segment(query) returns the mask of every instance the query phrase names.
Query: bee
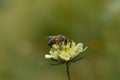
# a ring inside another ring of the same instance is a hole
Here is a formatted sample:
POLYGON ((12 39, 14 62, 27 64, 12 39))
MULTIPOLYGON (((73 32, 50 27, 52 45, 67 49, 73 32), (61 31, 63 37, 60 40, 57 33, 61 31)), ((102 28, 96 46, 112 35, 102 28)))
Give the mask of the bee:
POLYGON ((49 36, 48 39, 49 37, 48 45, 49 47, 50 45, 51 49, 53 44, 58 44, 58 45, 62 43, 63 42, 65 44, 67 44, 69 40, 68 38, 62 35, 59 35, 55 36, 49 36))

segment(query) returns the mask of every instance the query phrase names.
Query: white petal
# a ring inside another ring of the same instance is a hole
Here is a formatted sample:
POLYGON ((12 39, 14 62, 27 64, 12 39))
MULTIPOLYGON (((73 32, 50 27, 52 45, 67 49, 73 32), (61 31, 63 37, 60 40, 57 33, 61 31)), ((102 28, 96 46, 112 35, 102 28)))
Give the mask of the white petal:
POLYGON ((82 52, 86 50, 88 47, 85 47, 82 52))
POLYGON ((46 53, 45 58, 49 58, 47 59, 54 57, 52 56, 47 54, 46 53))
POLYGON ((70 57, 72 57, 68 54, 60 54, 59 57, 64 60, 66 61, 70 60, 70 57))
POLYGON ((79 46, 83 47, 83 44, 82 43, 78 43, 77 46, 79 46))
POLYGON ((72 41, 71 46, 71 47, 75 47, 76 45, 76 43, 72 41))

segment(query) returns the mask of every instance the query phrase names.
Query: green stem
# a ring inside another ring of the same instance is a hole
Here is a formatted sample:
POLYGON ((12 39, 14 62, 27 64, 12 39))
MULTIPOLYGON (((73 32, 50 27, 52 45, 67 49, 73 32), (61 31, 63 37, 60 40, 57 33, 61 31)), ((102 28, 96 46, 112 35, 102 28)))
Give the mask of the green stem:
POLYGON ((66 69, 68 80, 71 80, 70 75, 69 67, 69 63, 66 63, 66 69))

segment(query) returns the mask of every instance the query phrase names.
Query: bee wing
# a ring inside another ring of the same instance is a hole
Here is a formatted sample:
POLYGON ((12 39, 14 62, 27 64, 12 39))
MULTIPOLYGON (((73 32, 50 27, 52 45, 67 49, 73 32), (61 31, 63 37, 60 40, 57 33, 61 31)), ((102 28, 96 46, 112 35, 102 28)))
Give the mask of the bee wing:
POLYGON ((50 36, 46 37, 46 39, 51 39, 57 37, 55 36, 50 36))

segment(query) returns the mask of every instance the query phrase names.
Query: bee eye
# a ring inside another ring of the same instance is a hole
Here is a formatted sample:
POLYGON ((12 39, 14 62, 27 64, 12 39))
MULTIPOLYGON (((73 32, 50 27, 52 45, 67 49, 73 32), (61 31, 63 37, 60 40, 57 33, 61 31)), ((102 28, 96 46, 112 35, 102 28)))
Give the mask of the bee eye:
POLYGON ((52 47, 52 46, 54 43, 53 42, 49 40, 48 42, 48 46, 52 47))

